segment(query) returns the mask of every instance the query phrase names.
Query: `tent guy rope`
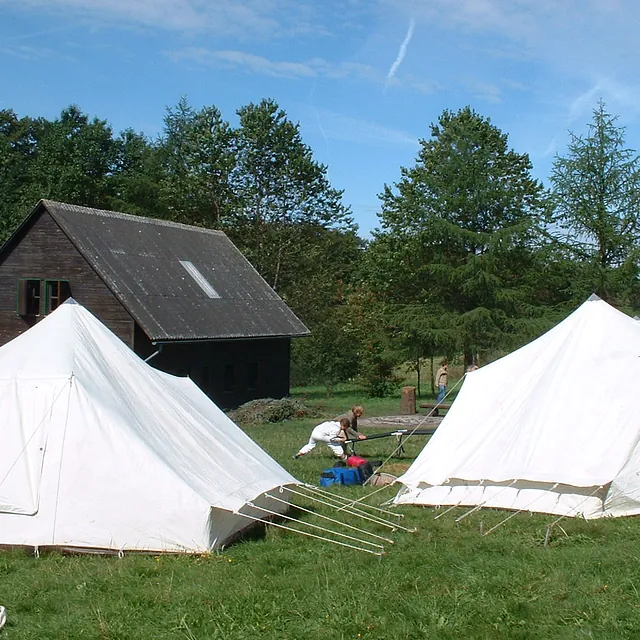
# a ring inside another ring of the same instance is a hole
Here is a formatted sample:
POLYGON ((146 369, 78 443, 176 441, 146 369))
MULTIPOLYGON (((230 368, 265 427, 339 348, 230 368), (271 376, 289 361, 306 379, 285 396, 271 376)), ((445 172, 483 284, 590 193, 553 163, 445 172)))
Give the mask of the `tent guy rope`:
MULTIPOLYGON (((400 529, 409 532, 415 531, 403 526, 402 526, 395 522, 391 522, 367 513, 360 509, 355 509, 346 505, 348 509, 343 509, 341 505, 338 509, 339 500, 336 500, 332 503, 315 498, 318 502, 334 508, 338 511, 358 517, 394 530, 400 529)), ((334 497, 330 493, 326 498, 326 500, 330 500, 329 496, 334 497)))
POLYGON ((238 515, 256 522, 260 522, 264 524, 296 533, 305 536, 317 539, 341 546, 350 548, 379 556, 385 555, 383 551, 379 551, 358 547, 357 546, 316 535, 309 532, 302 531, 274 522, 263 519, 258 517, 243 513, 238 513, 238 515))
MULTIPOLYGON (((317 529, 367 545, 376 548, 371 549, 336 540, 304 531, 253 515, 241 512, 236 515, 258 522, 305 536, 317 539, 368 553, 375 555, 384 555, 384 546, 360 539, 315 525, 308 523, 304 523, 313 528, 317 529)), ((275 512, 251 503, 246 503, 250 506, 266 513, 274 515, 279 518, 283 517, 286 519, 300 523, 302 522, 289 517, 277 512, 275 512)))
MULTIPOLYGON (((354 526, 340 521, 338 520, 313 511, 296 504, 295 507, 297 509, 333 523, 358 532, 381 540, 390 544, 394 544, 393 540, 354 526)), ((268 493, 265 496, 281 503, 288 504, 292 504, 268 493)))

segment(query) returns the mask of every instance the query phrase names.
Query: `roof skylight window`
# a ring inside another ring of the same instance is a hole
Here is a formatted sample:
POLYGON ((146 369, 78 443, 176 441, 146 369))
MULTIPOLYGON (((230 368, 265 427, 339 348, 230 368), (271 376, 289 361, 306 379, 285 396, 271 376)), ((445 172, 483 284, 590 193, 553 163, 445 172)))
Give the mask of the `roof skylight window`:
POLYGON ((191 261, 182 261, 181 259, 180 263, 191 276, 208 297, 213 299, 221 297, 191 261))

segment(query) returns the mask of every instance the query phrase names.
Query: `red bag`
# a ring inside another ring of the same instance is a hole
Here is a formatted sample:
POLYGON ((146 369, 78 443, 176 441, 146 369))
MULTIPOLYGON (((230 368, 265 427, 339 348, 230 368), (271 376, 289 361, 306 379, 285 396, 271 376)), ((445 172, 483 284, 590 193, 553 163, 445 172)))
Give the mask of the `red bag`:
POLYGON ((346 462, 347 466, 352 467, 358 467, 363 464, 366 464, 367 460, 359 456, 353 455, 347 458, 346 462))

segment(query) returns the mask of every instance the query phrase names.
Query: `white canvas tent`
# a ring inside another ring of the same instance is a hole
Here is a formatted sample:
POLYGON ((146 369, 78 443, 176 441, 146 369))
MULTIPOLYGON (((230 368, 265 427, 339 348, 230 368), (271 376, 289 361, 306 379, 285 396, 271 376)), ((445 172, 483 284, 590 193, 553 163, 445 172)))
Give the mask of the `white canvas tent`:
POLYGON ((239 513, 264 518, 260 504, 278 512, 287 507, 264 496, 274 488, 280 498, 287 498, 287 486, 300 484, 239 429, 189 378, 178 378, 157 370, 145 363, 88 311, 76 303, 66 303, 29 330, 0 349, 0 545, 50 546, 91 549, 200 552, 219 547, 253 522, 239 513))
POLYGON ((403 486, 394 501, 399 504, 483 506, 591 518, 640 514, 640 323, 593 296, 565 320, 539 338, 511 354, 466 376, 460 393, 431 440, 399 481, 403 486))

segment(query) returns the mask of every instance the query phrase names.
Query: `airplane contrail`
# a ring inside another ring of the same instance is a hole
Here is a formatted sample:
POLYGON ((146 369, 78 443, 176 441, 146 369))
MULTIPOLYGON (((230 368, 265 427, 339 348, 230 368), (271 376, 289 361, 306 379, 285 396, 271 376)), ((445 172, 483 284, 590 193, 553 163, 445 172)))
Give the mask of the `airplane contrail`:
POLYGON ((412 37, 415 25, 415 21, 412 17, 406 35, 400 46, 396 59, 391 66, 387 75, 387 82, 393 78, 397 70, 403 61, 405 57, 407 49, 412 37))
POLYGON ((328 151, 330 148, 329 142, 326 134, 321 122, 319 114, 315 104, 315 92, 317 81, 318 80, 314 79, 310 95, 311 106, 312 106, 316 119, 318 127, 324 139, 328 151))

